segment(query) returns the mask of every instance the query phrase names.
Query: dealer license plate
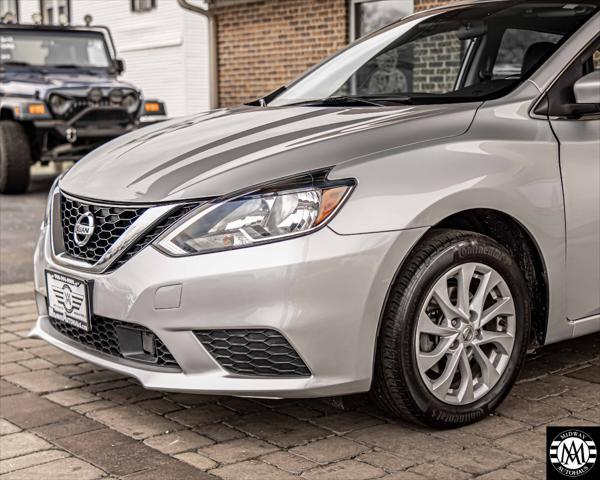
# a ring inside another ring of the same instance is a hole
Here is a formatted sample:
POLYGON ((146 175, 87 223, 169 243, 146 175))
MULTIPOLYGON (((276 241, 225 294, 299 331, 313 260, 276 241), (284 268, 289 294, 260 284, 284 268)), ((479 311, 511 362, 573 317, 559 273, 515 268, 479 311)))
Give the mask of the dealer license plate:
POLYGON ((48 297, 48 306, 49 316, 57 320, 62 321, 85 331, 91 331, 90 316, 90 308, 88 287, 87 282, 54 272, 46 271, 46 278, 48 297))

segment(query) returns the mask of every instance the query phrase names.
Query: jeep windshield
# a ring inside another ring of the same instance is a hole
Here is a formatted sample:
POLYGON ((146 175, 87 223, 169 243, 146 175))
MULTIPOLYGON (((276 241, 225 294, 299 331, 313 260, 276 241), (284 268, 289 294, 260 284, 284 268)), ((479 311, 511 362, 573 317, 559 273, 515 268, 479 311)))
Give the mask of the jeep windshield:
POLYGON ((89 69, 95 68, 104 69, 112 67, 112 60, 102 33, 74 31, 58 31, 3 29, 0 32, 0 64, 6 67, 12 66, 17 67, 42 68, 49 69, 55 68, 60 69, 78 68, 89 69))
POLYGON ((482 101, 503 96, 530 77, 561 45, 598 11, 599 3, 571 3, 548 0, 539 2, 506 1, 454 6, 409 17, 361 39, 308 72, 279 93, 271 95, 269 106, 304 104, 308 106, 369 106, 401 104, 420 104, 482 101))

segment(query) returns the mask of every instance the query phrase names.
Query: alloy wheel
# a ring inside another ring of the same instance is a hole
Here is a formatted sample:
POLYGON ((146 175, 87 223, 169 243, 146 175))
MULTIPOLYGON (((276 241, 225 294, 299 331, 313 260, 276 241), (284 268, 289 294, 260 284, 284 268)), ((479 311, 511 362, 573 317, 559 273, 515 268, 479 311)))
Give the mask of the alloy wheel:
POLYGON ((442 402, 455 405, 467 405, 481 398, 497 384, 508 365, 515 343, 516 318, 514 301, 508 284, 495 269, 480 263, 465 263, 453 268, 441 276, 428 293, 420 312, 416 328, 415 345, 417 365, 422 379, 429 391, 442 402))

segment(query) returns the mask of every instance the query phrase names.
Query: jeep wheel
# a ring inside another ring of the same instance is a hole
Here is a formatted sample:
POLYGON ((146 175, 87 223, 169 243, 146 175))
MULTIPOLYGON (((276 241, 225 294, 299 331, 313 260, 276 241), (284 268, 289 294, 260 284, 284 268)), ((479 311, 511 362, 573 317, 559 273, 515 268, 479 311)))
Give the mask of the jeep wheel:
POLYGON ((30 178, 31 152, 27 136, 23 128, 19 123, 13 121, 3 120, 0 123, 0 193, 7 194, 16 194, 23 193, 28 189, 30 178))
POLYGON ((451 428, 478 421, 493 411, 509 392, 522 366, 527 347, 530 327, 530 308, 527 299, 527 287, 521 271, 507 250, 491 238, 475 233, 445 230, 431 232, 408 259, 391 290, 382 321, 372 395, 377 403, 389 413, 406 417, 436 428, 451 428))

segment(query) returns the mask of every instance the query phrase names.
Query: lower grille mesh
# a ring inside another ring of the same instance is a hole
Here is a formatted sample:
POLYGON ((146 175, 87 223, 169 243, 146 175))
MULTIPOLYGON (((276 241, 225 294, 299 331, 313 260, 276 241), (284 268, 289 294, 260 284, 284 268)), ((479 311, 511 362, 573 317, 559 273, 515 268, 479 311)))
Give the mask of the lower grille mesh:
POLYGON ((51 318, 49 320, 53 328, 61 334, 80 344, 104 354, 120 358, 127 358, 122 354, 119 343, 117 328, 124 328, 154 335, 154 344, 156 355, 154 365, 160 367, 179 368, 178 364, 164 343, 148 329, 140 325, 120 321, 108 318, 97 316, 93 316, 91 323, 92 326, 91 331, 87 332, 62 321, 51 318))
POLYGON ((226 369, 237 374, 256 376, 310 376, 311 372, 288 341, 278 331, 265 329, 236 329, 234 330, 212 330, 194 331, 195 335, 212 356, 226 369))

